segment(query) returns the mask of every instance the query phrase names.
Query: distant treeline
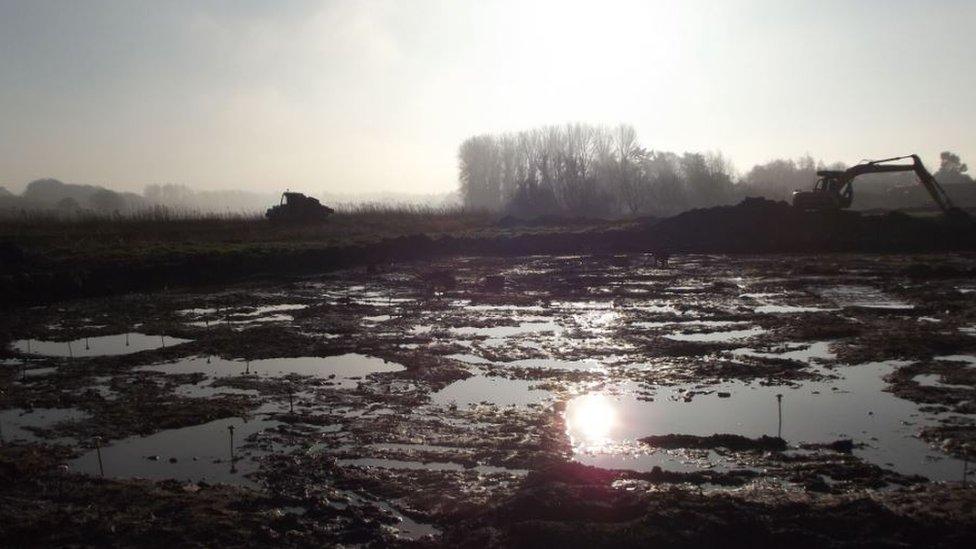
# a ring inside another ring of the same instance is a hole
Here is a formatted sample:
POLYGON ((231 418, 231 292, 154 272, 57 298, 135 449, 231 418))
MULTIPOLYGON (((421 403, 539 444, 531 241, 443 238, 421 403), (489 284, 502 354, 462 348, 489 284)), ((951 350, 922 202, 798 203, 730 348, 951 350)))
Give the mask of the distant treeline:
POLYGON ((34 212, 41 211, 58 214, 67 217, 83 215, 125 215, 153 210, 164 210, 170 213, 184 216, 198 214, 247 214, 262 211, 277 200, 277 195, 255 193, 243 191, 196 191, 184 185, 170 184, 146 186, 142 194, 115 191, 96 185, 65 183, 55 179, 39 179, 29 183, 19 196, 0 187, 0 215, 15 215, 21 212, 34 212))
MULTIPOLYGON (((64 217, 154 214, 158 217, 190 217, 206 215, 263 215, 266 209, 280 201, 279 193, 261 193, 237 190, 221 190, 217 191, 195 190, 183 184, 156 184, 147 186, 141 194, 115 191, 100 186, 68 183, 53 179, 39 179, 29 183, 19 196, 0 187, 0 216, 8 217, 37 212, 64 217)), ((324 194, 319 195, 325 203, 344 211, 357 211, 366 205, 376 208, 395 208, 415 211, 417 207, 450 208, 460 203, 454 194, 430 195, 413 195, 393 193, 379 193, 352 195, 324 194)))
MULTIPOLYGON (((792 190, 812 188, 818 169, 845 169, 841 163, 826 165, 808 156, 795 160, 776 160, 753 167, 741 177, 720 153, 677 153, 651 150, 642 146, 633 127, 626 124, 611 128, 569 123, 563 126, 549 126, 516 133, 474 136, 463 142, 459 150, 459 179, 461 196, 465 206, 505 212, 517 216, 561 215, 595 217, 615 217, 644 215, 665 216, 689 209, 737 202, 747 196, 763 196, 770 199, 789 200, 792 190)), ((912 173, 866 175, 855 182, 855 209, 898 208, 931 205, 912 173)), ((966 172, 967 168, 956 154, 944 152, 935 175, 960 206, 976 206, 976 185, 966 172)))

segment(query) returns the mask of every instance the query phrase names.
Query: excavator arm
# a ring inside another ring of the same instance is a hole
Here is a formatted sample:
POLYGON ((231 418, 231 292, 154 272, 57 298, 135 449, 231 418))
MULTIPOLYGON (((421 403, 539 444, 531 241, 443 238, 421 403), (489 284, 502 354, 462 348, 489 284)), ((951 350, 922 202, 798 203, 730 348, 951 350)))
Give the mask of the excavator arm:
POLYGON ((852 181, 860 175, 875 173, 914 172, 922 185, 934 201, 944 213, 948 213, 955 208, 951 200, 931 173, 927 170, 919 157, 915 154, 911 155, 896 157, 872 161, 856 165, 842 172, 821 171, 817 174, 830 178, 836 178, 837 182, 836 192, 844 199, 845 205, 849 205, 853 194, 852 181), (912 164, 889 164, 892 162, 912 158, 912 164))

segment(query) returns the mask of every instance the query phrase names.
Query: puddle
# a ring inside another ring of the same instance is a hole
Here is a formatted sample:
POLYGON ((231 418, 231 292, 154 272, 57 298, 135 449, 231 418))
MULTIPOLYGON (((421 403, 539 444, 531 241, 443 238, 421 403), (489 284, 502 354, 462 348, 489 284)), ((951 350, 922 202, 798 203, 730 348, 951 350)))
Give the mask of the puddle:
POLYGON ((580 371, 606 371, 606 367, 598 361, 594 360, 572 360, 550 359, 522 359, 501 364, 507 367, 534 368, 580 371))
POLYGON ((140 333, 127 333, 114 335, 75 339, 70 341, 18 340, 13 343, 13 349, 21 353, 37 355, 61 357, 86 357, 123 355, 186 343, 192 340, 159 335, 148 335, 140 333))
POLYGON ((725 331, 693 333, 675 333, 664 336, 669 339, 680 341, 713 342, 727 342, 742 339, 746 339, 760 335, 768 331, 760 327, 755 327, 746 329, 725 331))
POLYGON ((777 434, 777 394, 782 394, 782 435, 792 446, 802 442, 828 442, 848 438, 869 446, 853 452, 870 462, 906 474, 918 474, 934 480, 958 480, 963 466, 962 461, 940 455, 913 435, 927 422, 918 411, 918 405, 883 391, 887 384, 881 379, 897 366, 893 363, 874 363, 836 369, 843 377, 840 381, 804 383, 796 387, 759 385, 736 382, 706 387, 712 394, 699 394, 686 403, 683 396, 690 390, 701 390, 692 385, 660 389, 653 401, 639 400, 629 385, 578 396, 568 402, 566 408, 567 432, 571 439, 577 460, 599 464, 598 455, 619 453, 618 448, 633 448, 636 440, 649 435, 682 434, 706 436, 718 433, 732 433, 752 438, 777 434), (730 393, 729 398, 719 398, 718 391, 730 393))
POLYGON ((511 469, 503 467, 484 465, 469 467, 453 462, 425 462, 380 458, 353 458, 349 459, 336 459, 337 463, 342 466, 377 467, 392 469, 402 469, 448 471, 475 471, 481 473, 503 473, 517 475, 525 475, 529 471, 522 469, 511 469))
POLYGON ((914 382, 921 386, 951 389, 956 389, 973 390, 974 386, 964 385, 947 384, 940 381, 941 376, 937 374, 918 374, 913 379, 914 382))
POLYGON ((733 351, 733 354, 765 358, 794 360, 811 364, 821 360, 826 361, 830 361, 836 359, 836 354, 829 350, 830 341, 821 341, 810 344, 806 343, 784 343, 779 347, 789 349, 781 352, 762 352, 751 349, 737 349, 733 351))
POLYGON ((278 304, 280 305, 263 306, 257 307, 254 311, 236 315, 237 316, 245 316, 258 317, 267 315, 271 313, 278 313, 288 311, 294 311, 306 309, 308 305, 302 304, 278 304))
MULTIPOLYGON (((118 478, 174 479, 194 482, 203 480, 209 483, 224 483, 249 486, 256 486, 246 475, 258 469, 258 462, 254 459, 260 452, 250 449, 246 439, 255 434, 281 424, 275 421, 259 420, 246 421, 240 418, 227 418, 200 425, 163 431, 147 437, 130 437, 102 447, 101 452, 105 477, 118 478), (230 426, 234 427, 234 453, 236 461, 232 463, 230 459, 230 426), (156 455, 159 459, 148 459, 156 455)), ((73 471, 99 476, 97 451, 92 450, 68 463, 73 471)))
POLYGON ((22 376, 26 378, 43 377, 55 374, 57 371, 57 367, 40 367, 42 368, 22 369, 22 376))
POLYGON ((856 307, 882 309, 911 309, 915 307, 908 303, 894 298, 871 286, 853 285, 842 285, 824 289, 819 292, 821 296, 832 301, 842 307, 856 307))
POLYGON ((375 316, 367 316, 362 319, 365 323, 377 323, 389 321, 393 318, 391 315, 379 315, 375 316))
POLYGON ((968 364, 968 366, 976 366, 976 356, 972 355, 947 355, 945 356, 939 356, 935 357, 935 360, 943 361, 964 362, 968 364))
POLYGON ((84 421, 90 417, 87 413, 74 408, 35 408, 30 411, 22 409, 14 409, 0 410, 0 433, 4 442, 23 441, 29 442, 48 441, 72 443, 74 439, 69 438, 43 439, 35 435, 29 428, 35 427, 46 428, 58 423, 84 421))
POLYGON ((753 311, 758 314, 780 314, 799 313, 836 311, 838 309, 830 308, 804 306, 778 305, 776 304, 767 304, 754 307, 753 311))
POLYGON ((499 377, 478 375, 452 383, 431 396, 432 403, 443 406, 456 405, 463 408, 485 402, 495 404, 499 406, 522 406, 539 403, 548 399, 552 395, 549 391, 533 388, 539 382, 526 380, 516 380, 499 377))
POLYGON ((469 354, 452 354, 445 357, 447 358, 456 360, 470 364, 488 364, 492 362, 480 356, 469 354))
POLYGON ((524 322, 516 326, 476 327, 463 327, 451 328, 451 332, 457 335, 465 335, 484 336, 490 338, 505 338, 530 333, 551 331, 557 333, 561 331, 561 327, 553 321, 548 322, 524 322))
POLYGON ((673 327, 694 326, 717 327, 724 327, 741 326, 749 323, 746 321, 727 321, 705 320, 695 320, 691 321, 646 321, 634 322, 629 325, 644 328, 654 328, 673 327))
MULTIPOLYGON (((408 540, 418 540, 427 536, 436 536, 441 534, 440 530, 428 523, 422 523, 412 519, 401 513, 389 503, 380 499, 364 497, 354 492, 346 491, 340 491, 350 504, 358 506, 372 505, 380 508, 398 521, 395 527, 397 531, 397 537, 408 540)), ((332 506, 339 508, 347 507, 346 503, 330 502, 332 506)))
POLYGON ((260 396, 260 391, 248 389, 240 389, 232 387, 224 387, 200 384, 186 384, 175 387, 174 391, 176 395, 197 398, 209 398, 224 394, 255 396, 260 396))
POLYGON ((355 353, 328 357, 307 357, 264 359, 247 362, 238 360, 228 360, 213 356, 208 362, 207 357, 190 357, 176 362, 138 367, 136 371, 154 371, 172 374, 202 373, 215 378, 245 375, 270 376, 282 376, 293 374, 323 378, 333 377, 334 387, 345 388, 355 387, 358 383, 358 378, 375 373, 395 372, 405 370, 404 366, 377 358, 355 353))

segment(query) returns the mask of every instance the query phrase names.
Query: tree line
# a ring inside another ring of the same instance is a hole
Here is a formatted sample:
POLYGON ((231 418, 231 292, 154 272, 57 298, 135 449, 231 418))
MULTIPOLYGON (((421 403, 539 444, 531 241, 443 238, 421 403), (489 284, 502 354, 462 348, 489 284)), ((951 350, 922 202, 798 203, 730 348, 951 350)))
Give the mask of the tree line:
MULTIPOLYGON (((812 188, 818 169, 845 169, 842 163, 825 164, 807 156, 796 159, 781 159, 755 166, 741 176, 736 173, 731 163, 718 152, 681 154, 647 149, 640 144, 635 129, 625 124, 610 128, 583 124, 569 124, 561 126, 548 126, 515 133, 473 136, 460 145, 458 156, 459 191, 465 206, 500 211, 517 216, 561 215, 594 217, 667 216, 692 208, 734 203, 747 196, 761 196, 772 199, 788 200, 793 190, 812 188)), ((914 175, 907 173, 869 175, 858 182, 855 207, 903 207, 917 201, 924 205, 924 193, 914 182, 914 175)), ((943 152, 936 176, 945 186, 962 186, 963 198, 976 200, 976 189, 964 163, 952 152, 943 152)))

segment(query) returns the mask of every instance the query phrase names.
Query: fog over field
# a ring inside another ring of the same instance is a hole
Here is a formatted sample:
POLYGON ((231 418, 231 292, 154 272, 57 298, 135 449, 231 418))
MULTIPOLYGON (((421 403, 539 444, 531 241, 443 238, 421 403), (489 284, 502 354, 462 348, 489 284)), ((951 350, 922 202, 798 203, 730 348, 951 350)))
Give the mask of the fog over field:
POLYGON ((976 158, 976 105, 969 99, 973 88, 971 29, 976 7, 972 2, 838 1, 791 3, 758 0, 667 2, 659 1, 419 2, 290 0, 282 2, 103 0, 68 2, 43 0, 3 2, 0 16, 0 186, 20 194, 29 182, 45 177, 140 194, 147 185, 175 183, 200 191, 237 190, 274 195, 287 188, 312 193, 378 193, 445 194, 458 189, 457 152, 464 139, 481 134, 501 135, 570 122, 602 126, 632 125, 646 150, 720 154, 740 175, 773 159, 812 158, 827 164, 918 153, 935 171, 940 151, 951 150, 966 159, 976 158))

